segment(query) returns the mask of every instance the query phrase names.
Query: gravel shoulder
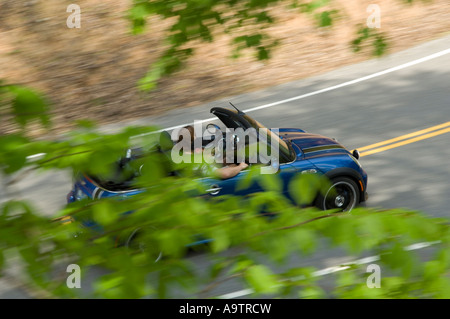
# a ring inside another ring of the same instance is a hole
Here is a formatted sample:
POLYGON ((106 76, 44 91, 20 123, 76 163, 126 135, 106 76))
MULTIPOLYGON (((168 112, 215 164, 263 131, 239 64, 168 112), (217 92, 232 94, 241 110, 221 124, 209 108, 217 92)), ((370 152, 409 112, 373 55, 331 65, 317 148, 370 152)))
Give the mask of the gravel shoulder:
MULTIPOLYGON (((279 45, 274 49, 272 58, 266 62, 254 61, 253 52, 245 52, 240 59, 231 59, 230 36, 218 36, 212 44, 199 43, 195 45, 196 55, 188 61, 185 68, 169 78, 163 79, 157 89, 148 93, 139 92, 135 83, 147 72, 149 66, 162 53, 164 32, 169 22, 153 18, 149 19, 149 30, 144 34, 135 36, 130 34, 130 25, 125 16, 130 4, 128 0, 118 0, 108 4, 90 0, 77 0, 83 12, 81 29, 67 29, 66 24, 66 4, 56 0, 37 0, 21 2, 13 0, 3 0, 0 5, 0 79, 5 79, 9 83, 23 83, 44 92, 50 98, 54 115, 53 135, 68 131, 76 120, 89 119, 105 124, 164 114, 170 110, 187 108, 243 93, 252 92, 276 85, 325 73, 337 68, 373 58, 372 49, 368 46, 358 53, 353 52, 350 45, 359 27, 365 24, 368 16, 367 7, 373 0, 334 0, 325 10, 337 10, 333 27, 317 28, 314 16, 281 6, 272 8, 277 23, 265 30, 274 38, 279 39, 279 45)), ((447 34, 450 29, 450 4, 449 0, 417 1, 409 4, 396 0, 377 0, 381 10, 381 27, 378 31, 387 39, 389 53, 394 53, 447 34)), ((1 125, 0 133, 12 132, 13 128, 7 125, 1 125)), ((35 136, 43 133, 37 125, 31 131, 35 136)))

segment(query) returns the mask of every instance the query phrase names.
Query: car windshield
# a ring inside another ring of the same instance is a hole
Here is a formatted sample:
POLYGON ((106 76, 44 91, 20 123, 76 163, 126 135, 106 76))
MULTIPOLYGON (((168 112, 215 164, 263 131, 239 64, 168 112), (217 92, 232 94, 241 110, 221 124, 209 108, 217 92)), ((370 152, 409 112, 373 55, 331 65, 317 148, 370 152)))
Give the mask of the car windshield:
POLYGON ((267 128, 260 123, 249 116, 245 114, 243 116, 248 123, 254 128, 257 130, 261 129, 265 131, 268 137, 267 140, 271 142, 272 139, 277 140, 279 147, 281 153, 285 155, 287 159, 291 159, 292 158, 290 149, 286 142, 281 139, 278 135, 267 128))

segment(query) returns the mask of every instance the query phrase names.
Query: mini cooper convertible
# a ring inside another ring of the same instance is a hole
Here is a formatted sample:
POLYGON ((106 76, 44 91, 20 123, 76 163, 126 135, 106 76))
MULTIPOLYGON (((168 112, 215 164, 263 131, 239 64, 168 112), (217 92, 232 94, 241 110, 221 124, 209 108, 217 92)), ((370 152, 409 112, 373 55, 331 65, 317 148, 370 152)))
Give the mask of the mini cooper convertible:
MULTIPOLYGON (((355 149, 352 153, 335 140, 321 135, 309 133, 297 128, 281 128, 277 130, 269 130, 240 110, 216 107, 211 109, 211 113, 215 115, 221 123, 222 128, 218 125, 211 123, 206 127, 213 127, 221 131, 241 129, 245 131, 252 128, 256 131, 265 130, 270 137, 265 140, 269 144, 275 141, 278 147, 277 172, 284 185, 283 190, 285 196, 289 199, 288 185, 292 178, 298 174, 320 174, 326 176, 331 183, 328 190, 318 195, 312 204, 323 210, 336 209, 342 211, 350 211, 359 204, 367 199, 367 174, 359 163, 359 152, 355 149)), ((86 198, 94 199, 118 196, 129 196, 143 191, 130 188, 127 182, 117 183, 113 181, 104 181, 97 177, 81 174, 74 184, 66 199, 69 203, 86 198)), ((199 178, 204 187, 207 196, 221 196, 227 194, 235 194, 243 196, 253 193, 262 191, 262 187, 255 184, 244 190, 236 191, 236 184, 245 177, 249 170, 242 170, 239 174, 231 178, 222 180, 209 177, 199 178)), ((209 141, 202 141, 204 145, 209 141)))

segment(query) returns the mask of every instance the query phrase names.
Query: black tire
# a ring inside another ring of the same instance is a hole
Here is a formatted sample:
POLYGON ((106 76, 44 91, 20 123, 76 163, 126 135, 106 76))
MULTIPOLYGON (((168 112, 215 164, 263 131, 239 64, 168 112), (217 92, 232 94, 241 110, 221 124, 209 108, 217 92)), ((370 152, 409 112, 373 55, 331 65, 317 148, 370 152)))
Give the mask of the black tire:
POLYGON ((327 189, 325 193, 319 195, 316 201, 316 205, 318 208, 323 210, 338 209, 343 212, 349 212, 353 209, 359 204, 360 200, 360 192, 358 187, 356 183, 353 179, 346 177, 336 177, 331 180, 331 186, 327 189))
MULTIPOLYGON (((138 228, 137 228, 130 234, 125 243, 125 246, 133 253, 141 253, 145 251, 146 249, 146 244, 139 239, 142 237, 142 229, 138 228)), ((159 252, 152 257, 155 261, 155 263, 159 261, 162 257, 162 252, 159 252)))

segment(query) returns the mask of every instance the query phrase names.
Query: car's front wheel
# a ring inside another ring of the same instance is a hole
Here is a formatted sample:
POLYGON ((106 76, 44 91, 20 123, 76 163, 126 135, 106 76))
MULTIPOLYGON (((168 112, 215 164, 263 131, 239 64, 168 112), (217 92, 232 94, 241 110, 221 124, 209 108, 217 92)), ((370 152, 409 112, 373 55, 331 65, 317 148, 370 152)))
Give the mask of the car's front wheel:
POLYGON ((360 201, 360 195, 358 187, 355 181, 347 177, 336 177, 331 180, 331 186, 327 189, 325 193, 319 195, 316 202, 317 207, 323 210, 337 209, 343 212, 350 212, 360 201))

